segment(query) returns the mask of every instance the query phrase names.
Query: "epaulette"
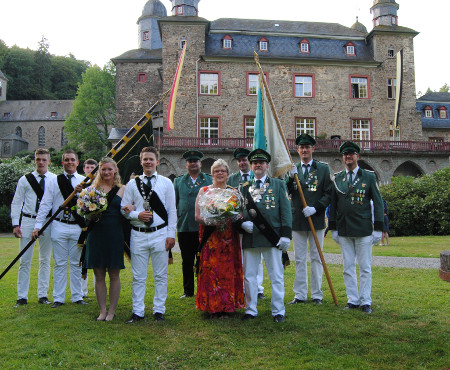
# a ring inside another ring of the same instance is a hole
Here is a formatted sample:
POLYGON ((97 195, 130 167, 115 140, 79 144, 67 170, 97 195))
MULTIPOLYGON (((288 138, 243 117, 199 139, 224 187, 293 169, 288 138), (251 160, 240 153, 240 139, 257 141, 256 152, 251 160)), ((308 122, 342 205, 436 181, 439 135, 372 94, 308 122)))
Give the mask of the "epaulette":
POLYGON ((317 159, 317 162, 322 164, 329 165, 327 162, 319 161, 317 159))
POLYGON ((248 186, 250 185, 250 181, 247 181, 242 184, 243 187, 248 186))

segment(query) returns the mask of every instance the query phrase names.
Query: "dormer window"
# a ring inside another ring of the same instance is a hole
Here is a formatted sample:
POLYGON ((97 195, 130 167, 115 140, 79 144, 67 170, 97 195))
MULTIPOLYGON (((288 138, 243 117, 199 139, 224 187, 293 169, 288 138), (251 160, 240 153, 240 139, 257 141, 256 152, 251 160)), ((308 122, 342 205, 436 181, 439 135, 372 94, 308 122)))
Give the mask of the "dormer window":
POLYGON ((181 5, 179 6, 177 6, 176 9, 176 14, 179 15, 183 15, 183 6, 181 5))
POLYGON ((354 56, 355 54, 355 47, 354 43, 350 42, 349 42, 345 45, 346 49, 346 54, 349 55, 354 56))
POLYGON ((232 49, 232 42, 233 40, 231 36, 227 35, 222 39, 223 44, 223 46, 222 44, 223 49, 232 49))
POLYGON ((57 118, 58 114, 57 112, 51 112, 51 118, 57 118))
POLYGON ((262 38, 258 41, 259 45, 259 51, 268 51, 268 41, 267 39, 263 37, 264 38, 262 38))
POLYGON ((149 38, 149 31, 144 31, 143 34, 143 41, 145 41, 149 40, 150 36, 149 38))
POLYGON ((432 108, 430 106, 426 106, 424 111, 425 113, 425 117, 428 118, 432 118, 433 116, 432 112, 432 108))
POLYGON ((309 41, 305 39, 304 38, 301 42, 300 40, 300 52, 303 53, 308 53, 310 52, 310 48, 309 41))
POLYGON ((446 107, 443 106, 439 108, 439 117, 442 119, 446 119, 447 117, 447 111, 446 107))

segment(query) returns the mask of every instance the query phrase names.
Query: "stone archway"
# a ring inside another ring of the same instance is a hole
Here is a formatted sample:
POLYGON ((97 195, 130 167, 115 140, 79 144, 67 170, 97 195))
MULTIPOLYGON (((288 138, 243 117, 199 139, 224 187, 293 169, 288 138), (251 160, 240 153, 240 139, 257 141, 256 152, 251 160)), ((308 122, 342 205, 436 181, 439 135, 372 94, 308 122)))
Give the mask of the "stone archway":
POLYGON ((365 161, 360 159, 359 161, 358 159, 358 164, 360 168, 374 172, 378 183, 380 180, 380 179, 377 173, 373 167, 365 161))
POLYGON ((212 158, 207 158, 203 160, 202 161, 202 172, 209 174, 211 174, 211 167, 213 163, 214 163, 216 159, 212 158))
POLYGON ((415 163, 411 161, 406 161, 396 168, 396 169, 393 174, 394 177, 399 176, 409 176, 418 177, 423 175, 424 171, 415 163))
POLYGON ((160 161, 158 168, 158 173, 166 177, 171 178, 172 175, 174 179, 176 176, 176 170, 172 163, 167 159, 165 158, 161 158, 160 161))

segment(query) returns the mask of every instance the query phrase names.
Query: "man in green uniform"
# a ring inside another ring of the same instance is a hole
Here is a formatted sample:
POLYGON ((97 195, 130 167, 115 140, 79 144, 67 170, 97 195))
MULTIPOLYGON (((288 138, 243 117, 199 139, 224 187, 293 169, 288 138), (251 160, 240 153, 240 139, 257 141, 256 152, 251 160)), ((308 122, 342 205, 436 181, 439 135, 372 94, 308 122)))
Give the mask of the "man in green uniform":
POLYGON ((347 141, 340 146, 340 150, 345 166, 345 170, 335 174, 330 211, 329 228, 332 232, 333 240, 340 245, 343 257, 344 265, 343 275, 348 299, 346 309, 360 308, 364 312, 369 314, 373 311, 371 307, 372 301, 371 297, 372 275, 371 269, 372 253, 372 246, 381 240, 383 225, 383 201, 377 184, 376 175, 372 172, 359 168, 358 163, 360 148, 355 142, 347 141), (356 270, 356 260, 360 269, 360 286, 358 295, 358 290, 356 270), (371 202, 373 202, 373 212, 371 202))
POLYGON ((265 261, 271 282, 272 297, 271 302, 272 315, 275 322, 281 322, 285 320, 284 293, 284 274, 282 260, 282 251, 286 251, 289 247, 292 234, 292 213, 285 182, 279 179, 272 178, 267 175, 271 158, 270 154, 261 149, 255 149, 248 156, 255 177, 243 187, 243 194, 245 207, 243 213, 244 221, 241 226, 244 231, 242 243, 243 250, 244 282, 246 305, 245 313, 243 320, 254 319, 257 315, 257 296, 258 292, 257 279, 257 274, 262 254, 265 261))
POLYGON ((199 245, 199 225, 195 220, 195 201, 199 191, 202 187, 212 184, 212 180, 211 176, 201 172, 201 159, 204 155, 199 151, 191 150, 184 153, 183 157, 186 161, 186 168, 188 172, 184 175, 178 177, 174 180, 177 214, 177 228, 178 242, 181 250, 184 294, 179 298, 192 297, 194 294, 194 273, 193 269, 195 260, 199 245))
POLYGON ((314 238, 307 217, 311 217, 321 249, 323 247, 325 220, 325 211, 330 202, 332 185, 329 166, 325 163, 314 160, 313 156, 316 140, 305 132, 296 138, 297 150, 300 156, 301 160, 290 173, 288 188, 291 195, 291 201, 293 217, 293 242, 296 264, 296 274, 293 289, 296 297, 289 304, 305 303, 307 299, 308 287, 307 252, 309 243, 311 278, 311 299, 316 304, 322 304, 323 292, 321 291, 323 268, 314 238), (296 172, 307 204, 307 208, 303 207, 294 177, 296 172))

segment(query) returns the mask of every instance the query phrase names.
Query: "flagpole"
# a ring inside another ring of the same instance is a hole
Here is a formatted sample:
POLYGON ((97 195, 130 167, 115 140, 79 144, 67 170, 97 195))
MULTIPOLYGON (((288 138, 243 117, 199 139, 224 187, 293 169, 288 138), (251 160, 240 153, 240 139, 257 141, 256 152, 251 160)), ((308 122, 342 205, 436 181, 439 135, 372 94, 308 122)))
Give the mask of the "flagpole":
MULTIPOLYGON (((160 96, 158 100, 122 138, 108 153, 106 157, 114 158, 120 150, 122 150, 128 142, 130 140, 151 120, 151 113, 156 106, 158 104, 169 94, 171 90, 168 90, 160 96)), ((38 233, 38 237, 42 235, 44 231, 52 222, 64 208, 68 206, 70 202, 77 193, 75 189, 64 202, 59 207, 57 210, 41 228, 38 233)), ((35 241, 35 239, 31 239, 27 244, 0 275, 0 281, 4 276, 30 247, 35 241)), ((79 184, 83 186, 92 183, 95 174, 98 170, 99 166, 97 165, 95 169, 79 184)))
MULTIPOLYGON (((260 74, 262 77, 261 79, 264 85, 265 89, 267 93, 267 97, 271 106, 279 132, 282 138, 285 147, 291 161, 292 165, 294 165, 287 142, 284 135, 272 98, 260 64, 258 54, 254 50, 254 58, 260 74)), ((334 302, 337 307, 338 304, 337 298, 331 281, 331 280, 318 238, 315 230, 313 222, 310 216, 306 217, 309 223, 316 245, 323 267, 334 302)), ((303 207, 305 208, 307 207, 307 203, 302 190, 297 173, 294 176, 302 203, 303 207)))

